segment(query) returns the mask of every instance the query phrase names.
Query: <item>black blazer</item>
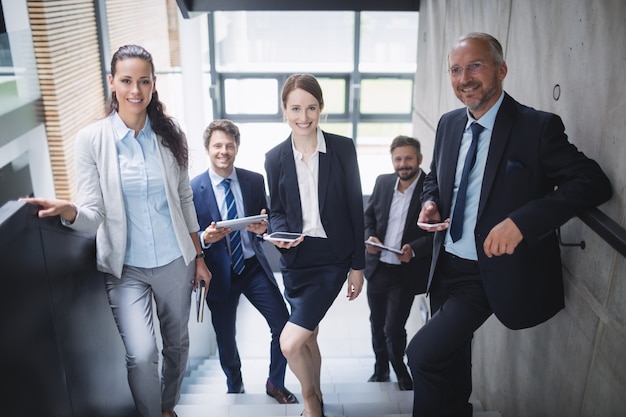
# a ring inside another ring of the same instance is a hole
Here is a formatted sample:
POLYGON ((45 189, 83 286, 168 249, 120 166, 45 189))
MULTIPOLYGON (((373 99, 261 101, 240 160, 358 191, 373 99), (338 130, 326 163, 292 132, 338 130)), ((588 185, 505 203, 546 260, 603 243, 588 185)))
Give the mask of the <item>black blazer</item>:
MULTIPOLYGON (((415 294, 420 294, 426 292, 432 253, 433 234, 419 228, 416 224, 421 205, 420 198, 426 174, 420 168, 420 175, 412 195, 408 210, 401 241, 403 245, 409 243, 415 255, 408 263, 402 263, 399 269, 405 288, 415 294)), ((383 241, 386 234, 390 209, 395 185, 398 178, 396 173, 391 174, 384 174, 377 177, 373 191, 365 210, 365 239, 374 236, 383 241)), ((365 278, 373 276, 379 263, 380 253, 371 254, 366 251, 366 261, 365 278)))
MULTIPOLYGON (((319 158, 318 196, 321 221, 327 235, 330 246, 337 257, 338 261, 348 261, 352 269, 361 270, 365 268, 364 226, 363 201, 360 176, 354 143, 350 138, 323 132, 326 143, 326 153, 320 153, 319 158)), ((272 231, 302 232, 302 213, 291 136, 266 153, 265 165, 270 195, 270 212, 269 217, 272 231)), ((281 251, 286 264, 290 265, 295 258, 299 247, 281 251)))
MULTIPOLYGON (((597 206, 612 197, 610 182, 597 163, 587 157, 568 141, 560 117, 524 106, 506 94, 496 117, 483 179, 476 226, 474 232, 481 276, 492 310, 502 323, 512 329, 528 328, 546 321, 564 307, 564 295, 560 251, 555 230, 582 209, 597 206), (507 217, 511 218, 525 237, 513 254, 488 258, 483 251, 484 240, 492 228, 507 217)), ((467 120, 466 109, 462 108, 443 115, 437 128, 431 172, 427 175, 421 201, 434 200, 443 219, 450 217, 455 172, 461 139, 467 120)), ((429 281, 430 286, 436 263, 444 242, 445 231, 435 233, 432 266, 429 281)))
MULTIPOLYGON (((231 275, 231 260, 226 238, 212 244, 205 252, 205 261, 212 274, 212 278, 208 289, 207 298, 214 301, 225 300, 230 291, 231 275)), ((206 171, 191 180, 191 187, 193 191, 193 197, 201 233, 214 221, 216 222, 222 220, 208 172, 206 171)), ((238 180, 240 184, 246 216, 259 215, 262 209, 267 209, 267 199, 263 175, 240 168, 235 168, 238 180)), ((264 251, 261 241, 250 232, 242 230, 242 233, 248 233, 256 256, 266 276, 274 285, 278 286, 264 251)))

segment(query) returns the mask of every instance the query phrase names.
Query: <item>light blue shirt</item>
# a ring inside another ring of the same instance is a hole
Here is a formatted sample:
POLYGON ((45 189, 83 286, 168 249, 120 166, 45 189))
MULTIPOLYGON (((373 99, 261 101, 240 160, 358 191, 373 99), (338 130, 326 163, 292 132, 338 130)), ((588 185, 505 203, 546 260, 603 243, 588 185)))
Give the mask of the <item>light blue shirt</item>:
MULTIPOLYGON (((214 172, 209 168, 208 173, 211 180, 215 197, 219 208, 222 220, 228 219, 228 212, 225 199, 225 191, 224 186, 220 184, 225 178, 214 172)), ((240 184, 237 177, 235 168, 227 178, 231 178, 230 187, 234 197, 237 210, 237 214, 238 218, 246 217, 245 208, 240 184)), ((242 239, 242 246, 245 260, 254 256, 255 256, 249 234, 244 228, 239 232, 242 239)), ((210 247, 210 244, 202 246, 206 248, 210 247)))
POLYGON ((476 161, 469 175, 462 237, 457 242, 453 242, 450 233, 450 228, 447 229, 444 245, 446 251, 462 258, 473 260, 478 260, 474 232, 476 223, 484 172, 485 167, 496 117, 504 97, 504 91, 498 100, 479 120, 475 120, 467 110, 468 120, 461 143, 456 170, 451 211, 453 214, 465 159, 472 140, 472 134, 470 126, 473 122, 477 122, 484 127, 479 137, 476 161))
POLYGON ((133 130, 128 128, 116 112, 110 118, 114 130, 118 155, 121 183, 127 223, 127 243, 124 264, 144 268, 152 268, 165 265, 182 256, 174 230, 165 191, 161 158, 156 143, 156 134, 152 131, 148 117, 143 128, 135 139, 133 130))

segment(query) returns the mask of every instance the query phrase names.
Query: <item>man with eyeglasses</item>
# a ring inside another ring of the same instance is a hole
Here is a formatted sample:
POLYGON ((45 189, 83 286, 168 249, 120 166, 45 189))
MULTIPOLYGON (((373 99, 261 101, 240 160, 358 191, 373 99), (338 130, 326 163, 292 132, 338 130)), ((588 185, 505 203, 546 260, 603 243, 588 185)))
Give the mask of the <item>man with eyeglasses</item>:
POLYGON ((433 254, 428 285, 432 315, 430 321, 416 333, 407 348, 408 363, 414 380, 414 400, 413 417, 471 417, 471 341, 474 333, 493 313, 509 329, 523 329, 545 322, 565 306, 560 254, 556 230, 583 209, 594 207, 608 200, 612 194, 610 182, 597 163, 588 158, 569 142, 560 116, 523 106, 503 91, 502 83, 508 71, 501 45, 493 36, 482 33, 471 33, 460 38, 448 54, 451 85, 456 95, 466 107, 444 114, 438 124, 430 173, 426 177, 421 197, 422 207, 418 220, 422 228, 434 232, 433 254))

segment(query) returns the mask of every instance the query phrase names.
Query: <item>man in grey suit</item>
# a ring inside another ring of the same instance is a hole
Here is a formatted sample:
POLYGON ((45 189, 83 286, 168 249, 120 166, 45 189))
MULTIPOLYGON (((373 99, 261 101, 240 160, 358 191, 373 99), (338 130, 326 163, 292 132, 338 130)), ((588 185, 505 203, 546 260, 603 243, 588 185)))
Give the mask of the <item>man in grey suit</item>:
POLYGON ((366 266, 364 274, 367 281, 367 295, 369 307, 373 349, 375 354, 374 372, 367 382, 389 382, 389 362, 394 369, 400 390, 411 390, 413 386, 411 377, 404 362, 404 355, 407 339, 405 326, 416 294, 425 293, 432 250, 432 234, 420 229, 416 223, 420 205, 420 196, 425 176, 420 166, 422 160, 421 145, 416 139, 401 135, 394 138, 390 146, 391 158, 395 173, 379 175, 365 210, 365 235, 368 242, 402 250, 399 254, 370 244, 366 245, 366 266))

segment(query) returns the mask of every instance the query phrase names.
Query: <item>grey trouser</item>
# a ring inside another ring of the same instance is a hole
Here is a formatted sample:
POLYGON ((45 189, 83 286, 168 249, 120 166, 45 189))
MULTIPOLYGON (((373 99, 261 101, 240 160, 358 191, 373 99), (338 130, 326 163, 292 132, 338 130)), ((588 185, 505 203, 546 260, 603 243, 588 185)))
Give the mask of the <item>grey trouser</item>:
POLYGON ((180 389, 186 368, 189 349, 188 321, 190 313, 192 285, 195 269, 194 262, 187 266, 181 257, 168 264, 157 268, 140 268, 125 265, 120 279, 106 273, 106 286, 110 305, 120 334, 126 350, 126 364, 130 389, 139 415, 143 417, 160 417, 162 410, 173 410, 180 396, 180 389), (152 299, 154 298, 162 339, 163 350, 162 377, 159 376, 159 353, 154 329, 152 299))

